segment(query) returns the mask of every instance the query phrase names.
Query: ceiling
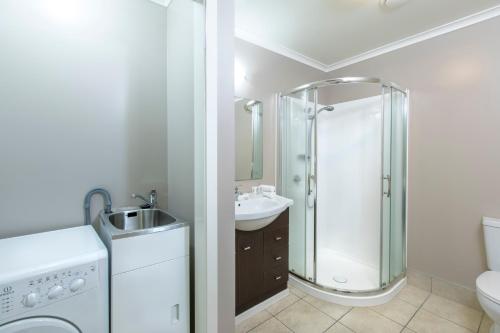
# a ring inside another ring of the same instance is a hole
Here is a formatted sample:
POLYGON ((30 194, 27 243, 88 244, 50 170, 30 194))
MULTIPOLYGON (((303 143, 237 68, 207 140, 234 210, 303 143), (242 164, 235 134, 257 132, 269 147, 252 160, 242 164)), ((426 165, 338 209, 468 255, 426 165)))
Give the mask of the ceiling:
POLYGON ((500 15, 500 0, 409 0, 403 5, 392 9, 382 6, 379 0, 236 0, 236 36, 243 39, 326 71, 331 70, 404 46, 486 19, 500 15))

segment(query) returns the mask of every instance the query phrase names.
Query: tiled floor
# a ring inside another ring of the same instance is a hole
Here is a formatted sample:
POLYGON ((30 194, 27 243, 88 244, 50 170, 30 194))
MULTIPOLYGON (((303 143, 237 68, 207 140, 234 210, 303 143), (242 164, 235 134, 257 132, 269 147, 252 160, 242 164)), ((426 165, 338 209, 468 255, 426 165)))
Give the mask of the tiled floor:
POLYGON ((310 333, 388 333, 396 332, 415 333, 488 333, 492 323, 490 319, 481 312, 430 293, 412 286, 406 286, 395 299, 385 305, 363 308, 353 308, 334 304, 323 301, 306 294, 296 288, 290 287, 290 295, 265 310, 246 320, 236 327, 236 333, 279 333, 283 332, 310 333))

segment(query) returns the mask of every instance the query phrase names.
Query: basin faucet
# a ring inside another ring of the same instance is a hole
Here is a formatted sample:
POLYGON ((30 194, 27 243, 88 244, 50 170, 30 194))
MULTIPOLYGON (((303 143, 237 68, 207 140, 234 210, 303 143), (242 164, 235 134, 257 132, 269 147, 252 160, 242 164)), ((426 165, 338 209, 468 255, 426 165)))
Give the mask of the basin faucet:
POLYGON ((236 201, 238 201, 239 196, 242 194, 241 191, 240 191, 238 186, 237 185, 235 186, 234 199, 236 201))
POLYGON ((149 200, 144 197, 144 196, 134 193, 131 194, 131 197, 137 199, 143 200, 145 204, 140 206, 142 208, 152 208, 152 209, 156 208, 157 204, 157 193, 156 189, 153 188, 149 194, 149 200))

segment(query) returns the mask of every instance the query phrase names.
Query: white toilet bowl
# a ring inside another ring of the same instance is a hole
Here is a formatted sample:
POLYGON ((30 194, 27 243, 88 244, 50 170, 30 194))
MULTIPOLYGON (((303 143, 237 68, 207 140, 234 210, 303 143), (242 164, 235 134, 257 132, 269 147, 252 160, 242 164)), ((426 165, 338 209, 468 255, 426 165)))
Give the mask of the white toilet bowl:
POLYGON ((489 333, 500 333, 500 219, 491 218, 487 217, 483 217, 483 228, 488 267, 490 271, 485 272, 478 277, 476 281, 476 293, 479 301, 482 307, 489 317, 493 320, 494 324, 489 333))
POLYGON ((490 333, 500 333, 500 272, 491 271, 487 271, 482 274, 477 278, 476 283, 476 292, 479 302, 486 313, 489 317, 493 320, 494 324, 491 328, 490 333))

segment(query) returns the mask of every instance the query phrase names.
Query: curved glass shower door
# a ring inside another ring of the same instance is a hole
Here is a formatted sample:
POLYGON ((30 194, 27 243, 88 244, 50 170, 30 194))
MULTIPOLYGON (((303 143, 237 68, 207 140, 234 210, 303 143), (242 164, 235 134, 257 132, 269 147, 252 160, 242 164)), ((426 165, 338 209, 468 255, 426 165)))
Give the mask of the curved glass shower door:
POLYGON ((280 98, 281 164, 281 194, 294 200, 294 204, 290 210, 290 272, 325 289, 353 293, 371 292, 385 288, 402 276, 406 270, 406 109, 406 93, 390 84, 386 85, 376 78, 353 83, 356 78, 347 78, 314 83, 280 98), (324 87, 334 87, 333 91, 325 92, 324 87), (344 83, 341 88, 336 83, 344 83))
POLYGON ((384 121, 384 145, 383 162, 385 186, 383 193, 383 208, 381 241, 383 245, 381 267, 381 284, 384 288, 406 271, 406 192, 407 148, 407 93, 396 88, 384 86, 383 91, 384 121))

